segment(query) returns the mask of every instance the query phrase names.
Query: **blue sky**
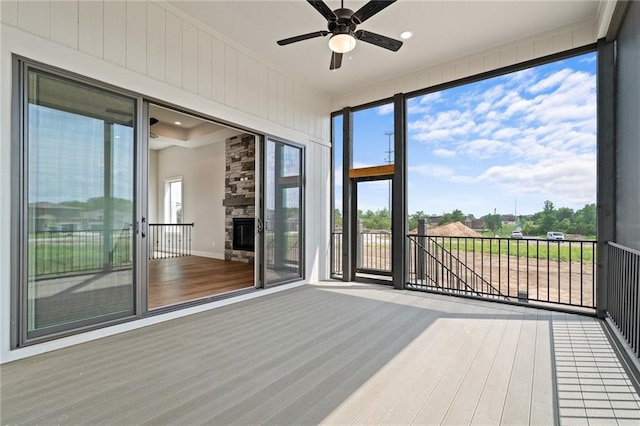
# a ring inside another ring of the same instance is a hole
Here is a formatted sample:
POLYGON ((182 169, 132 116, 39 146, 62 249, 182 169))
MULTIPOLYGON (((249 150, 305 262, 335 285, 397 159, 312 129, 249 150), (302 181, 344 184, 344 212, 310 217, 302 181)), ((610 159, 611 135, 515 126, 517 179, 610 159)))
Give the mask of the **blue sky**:
MULTIPOLYGON (((492 212, 528 214, 542 210, 544 201, 551 200, 556 207, 580 208, 596 201, 596 60, 594 52, 510 74, 414 98, 408 101, 408 192, 409 212, 422 211, 428 214, 440 214, 457 208, 478 217, 492 212)), ((393 130, 393 105, 388 105, 354 113, 354 167, 386 164, 389 137, 384 133, 393 130)), ((387 205, 388 184, 382 182, 360 195, 359 206, 377 211, 387 205)), ((336 170, 335 176, 340 179, 340 172, 336 170)))

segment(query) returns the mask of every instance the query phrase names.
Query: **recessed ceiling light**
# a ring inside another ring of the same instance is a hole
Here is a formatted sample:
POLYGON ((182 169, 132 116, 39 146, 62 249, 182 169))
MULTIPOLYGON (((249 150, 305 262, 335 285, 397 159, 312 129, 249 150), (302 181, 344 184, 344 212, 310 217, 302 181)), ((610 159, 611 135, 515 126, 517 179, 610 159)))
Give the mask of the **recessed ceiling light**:
POLYGON ((179 126, 179 125, 183 124, 179 121, 175 121, 174 124, 179 126))
POLYGON ((400 34, 400 38, 405 39, 405 40, 411 38, 413 34, 412 33, 411 31, 405 31, 400 34))

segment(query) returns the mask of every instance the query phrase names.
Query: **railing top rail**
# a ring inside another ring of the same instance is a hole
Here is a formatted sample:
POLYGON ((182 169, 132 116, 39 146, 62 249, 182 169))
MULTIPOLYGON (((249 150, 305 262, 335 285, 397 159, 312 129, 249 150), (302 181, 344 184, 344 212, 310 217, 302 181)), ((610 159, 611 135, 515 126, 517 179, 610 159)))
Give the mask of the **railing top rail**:
POLYGON ((194 227, 194 223, 193 222, 191 223, 149 223, 149 226, 189 226, 194 227))
POLYGON ((514 238, 506 237, 491 237, 459 236, 433 235, 421 234, 412 234, 414 233, 405 235, 409 238, 417 237, 432 238, 466 239, 485 240, 498 240, 521 241, 537 241, 554 243, 558 242, 560 243, 564 242, 579 243, 597 243, 597 240, 566 239, 562 240, 555 240, 549 239, 542 237, 535 237, 518 239, 514 238))
POLYGON ((610 246, 629 252, 636 255, 640 256, 640 251, 635 249, 624 246, 620 244, 609 241, 607 241, 607 244, 610 246))

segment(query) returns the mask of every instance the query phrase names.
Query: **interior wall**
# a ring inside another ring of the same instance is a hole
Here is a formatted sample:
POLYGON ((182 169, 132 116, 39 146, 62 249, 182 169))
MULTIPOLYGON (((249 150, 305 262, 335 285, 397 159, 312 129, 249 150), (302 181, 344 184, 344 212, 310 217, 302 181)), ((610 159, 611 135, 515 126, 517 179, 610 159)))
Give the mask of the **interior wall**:
POLYGON ((638 117, 640 106, 640 3, 631 1, 617 39, 617 83, 616 126, 616 162, 617 176, 616 199, 617 203, 616 210, 616 242, 640 251, 640 121, 638 117))
POLYGON ((158 151, 158 163, 157 208, 159 221, 166 222, 164 215, 164 180, 181 176, 183 184, 183 223, 195 223, 192 232, 192 254, 202 256, 224 259, 225 233, 225 209, 223 205, 225 186, 225 146, 224 141, 217 141, 199 148, 193 149, 178 147, 171 147, 158 151))

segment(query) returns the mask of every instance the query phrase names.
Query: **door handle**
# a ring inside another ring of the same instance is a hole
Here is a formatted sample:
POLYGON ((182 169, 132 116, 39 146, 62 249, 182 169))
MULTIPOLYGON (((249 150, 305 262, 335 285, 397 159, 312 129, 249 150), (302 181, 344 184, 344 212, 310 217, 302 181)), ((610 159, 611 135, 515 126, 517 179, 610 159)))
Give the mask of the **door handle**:
POLYGON ((262 233, 264 229, 264 225, 262 219, 258 217, 256 217, 256 228, 258 233, 262 233))

